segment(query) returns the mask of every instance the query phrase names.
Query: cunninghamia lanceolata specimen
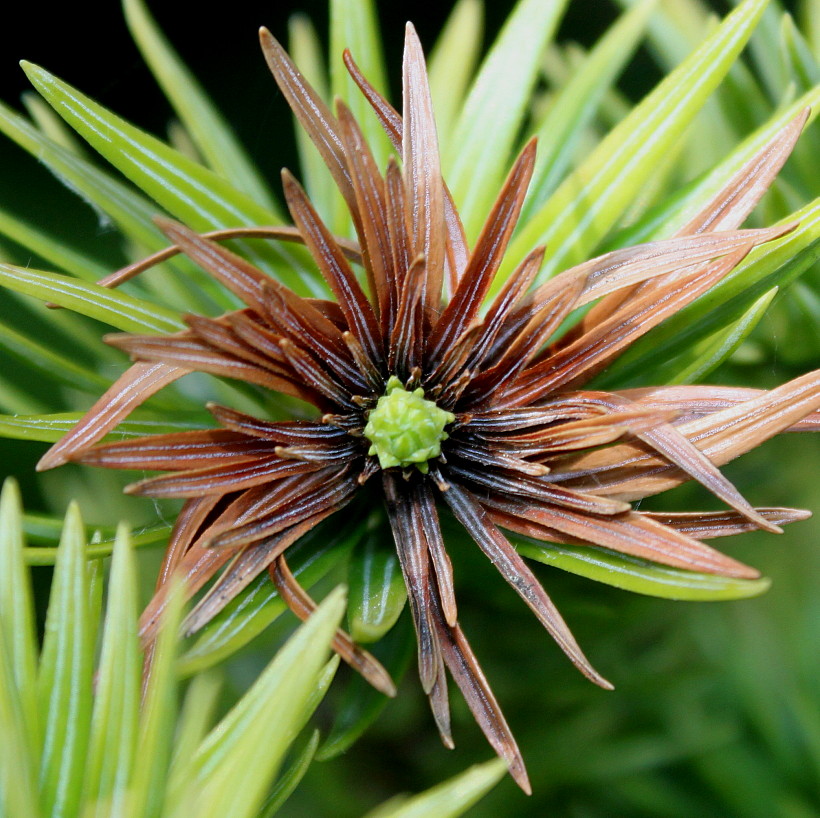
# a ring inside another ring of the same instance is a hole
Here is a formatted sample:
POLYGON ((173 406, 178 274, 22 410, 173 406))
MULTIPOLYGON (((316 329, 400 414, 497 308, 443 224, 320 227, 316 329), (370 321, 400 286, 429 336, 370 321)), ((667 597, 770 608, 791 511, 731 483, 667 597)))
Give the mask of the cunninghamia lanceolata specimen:
MULTIPOLYGON (((731 274, 754 246, 780 238, 794 226, 740 230, 741 224, 775 177, 800 133, 806 113, 789 124, 673 237, 605 254, 533 287, 546 250, 533 248, 483 310, 522 207, 535 160, 534 140, 518 156, 475 244, 468 247, 457 209, 440 173, 436 131, 422 50, 412 26, 407 26, 401 115, 373 90, 347 53, 347 67, 384 126, 402 163, 391 158, 383 174, 349 109, 340 101, 332 113, 267 30, 261 31, 262 48, 279 87, 324 159, 354 219, 357 243, 332 236, 294 177, 283 172, 284 193, 295 227, 253 228, 203 235, 165 219, 157 220, 174 247, 103 281, 112 286, 176 252, 183 252, 241 299, 245 307, 216 318, 188 315, 188 330, 169 336, 116 335, 107 339, 136 362, 39 464, 44 469, 72 460, 104 467, 168 471, 130 486, 131 494, 186 499, 168 547, 158 591, 142 618, 143 637, 150 642, 165 601, 168 576, 180 572, 192 597, 213 580, 186 620, 189 633, 201 628, 258 575, 267 570, 288 604, 303 618, 315 605, 287 567, 287 548, 378 481, 406 584, 418 641, 418 672, 444 743, 452 747, 447 687, 448 670, 489 741, 524 790, 530 788, 518 747, 459 624, 451 563, 439 523, 439 506, 446 505, 581 672, 603 688, 611 686, 590 664, 537 578, 506 537, 504 529, 536 539, 600 547, 682 569, 752 579, 758 572, 701 541, 756 528, 772 531, 807 514, 793 509, 751 507, 717 467, 780 432, 820 427, 820 373, 813 372, 770 391, 706 386, 678 386, 607 392, 585 388, 590 379, 637 339, 731 274), (306 401, 317 409, 314 419, 273 422, 218 405, 209 407, 220 427, 98 445, 100 438, 159 389, 194 370, 232 378, 306 401), (305 244, 336 300, 302 298, 217 242, 242 233, 305 244), (631 503, 689 480, 697 480, 731 508, 728 512, 667 515, 634 510, 631 503), (569 331, 557 333, 573 309, 593 305, 569 331), (367 285, 362 286, 353 267, 363 267, 367 285)), ((379 663, 340 630, 333 647, 380 690, 393 695, 394 684, 379 663)))

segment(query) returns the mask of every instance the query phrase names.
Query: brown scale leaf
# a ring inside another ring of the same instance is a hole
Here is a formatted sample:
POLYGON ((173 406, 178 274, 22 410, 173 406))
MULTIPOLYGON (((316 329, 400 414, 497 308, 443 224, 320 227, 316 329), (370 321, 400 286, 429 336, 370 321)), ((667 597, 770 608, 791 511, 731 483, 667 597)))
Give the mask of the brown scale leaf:
POLYGON ((317 464, 303 461, 284 460, 277 455, 273 454, 248 462, 243 461, 232 465, 221 465, 183 471, 170 475, 146 479, 129 485, 124 489, 127 493, 139 496, 162 497, 194 497, 212 494, 223 494, 229 491, 237 491, 292 475, 313 471, 321 467, 317 464))
POLYGON ((317 263, 320 271, 333 292, 344 315, 350 330, 354 332, 373 360, 381 361, 382 353, 379 327, 373 310, 358 282, 352 269, 308 199, 303 189, 287 170, 283 170, 282 175, 285 198, 294 221, 304 236, 308 247, 317 263))
POLYGON ((261 46, 269 67, 279 87, 300 123, 317 148, 334 179, 354 219, 358 224, 358 213, 355 193, 342 142, 338 132, 339 128, 334 116, 321 98, 304 78, 287 53, 266 28, 261 28, 259 33, 261 46))
POLYGON ((206 408, 226 428, 251 436, 263 438, 285 444, 308 443, 344 439, 346 432, 323 423, 304 421, 288 421, 276 422, 266 421, 230 408, 211 403, 206 408))
MULTIPOLYGON (((363 676, 373 687, 389 697, 395 697, 397 691, 393 682, 387 671, 371 654, 355 644, 349 635, 343 629, 337 629, 330 647, 347 663, 363 676)), ((280 555, 268 568, 269 573, 281 596, 292 612, 302 621, 306 621, 318 606, 299 583, 287 565, 284 555, 280 555)))
POLYGON ((379 173, 374 157, 350 111, 340 99, 336 103, 341 135, 351 169, 351 176, 360 214, 362 231, 360 239, 364 264, 371 292, 375 298, 374 306, 378 308, 383 333, 389 332, 394 322, 397 308, 397 294, 391 282, 396 276, 390 242, 385 187, 385 183, 379 173))
POLYGON ((232 548, 253 543, 268 538, 314 513, 318 513, 333 504, 349 498, 352 488, 347 468, 340 469, 329 469, 325 468, 316 479, 309 481, 294 481, 289 484, 286 491, 270 491, 273 496, 257 504, 253 511, 249 511, 231 523, 221 521, 202 536, 208 536, 208 545, 213 548, 232 548), (241 519, 251 518, 241 525, 241 519), (263 508, 268 511, 264 514, 260 513, 263 508))
MULTIPOLYGON (((467 264, 469 253, 465 232, 459 214, 446 183, 442 180, 444 199, 443 203, 446 232, 446 240, 445 244, 449 291, 454 292, 467 264)), ((349 51, 345 49, 344 56, 345 67, 373 109, 397 152, 403 155, 403 131, 404 127, 401 115, 377 92, 360 71, 349 51)))
POLYGON ((403 124, 402 153, 406 194, 407 220, 410 226, 411 247, 413 255, 425 257, 427 265, 422 301, 427 309, 435 312, 439 310, 443 281, 442 276, 445 258, 443 193, 436 128, 421 45, 412 23, 406 23, 403 65, 403 124))
POLYGON ((161 389, 192 370, 181 366, 155 362, 134 364, 109 388, 70 432, 51 447, 37 464, 37 470, 42 471, 64 464, 103 437, 146 400, 161 389))
POLYGON ((135 359, 160 363, 190 371, 199 371, 251 383, 314 403, 316 402, 316 392, 297 383, 295 378, 281 376, 273 371, 274 363, 270 362, 268 367, 264 368, 236 358, 211 346, 205 342, 196 339, 192 333, 181 333, 174 336, 133 335, 127 334, 105 336, 106 342, 128 353, 135 359))
POLYGON ((594 669, 581 650, 565 622, 527 565, 509 542, 491 521, 486 511, 469 492, 452 483, 449 489, 442 493, 443 498, 470 535, 487 555, 508 583, 523 599, 575 666, 589 679, 605 689, 612 689, 612 685, 594 669))
POLYGON ((249 439, 246 435, 222 429, 209 429, 156 435, 104 445, 97 445, 84 451, 75 458, 78 462, 108 468, 144 470, 180 470, 203 467, 217 462, 232 463, 272 455, 275 444, 257 439, 249 439))
MULTIPOLYGON (((719 466, 752 449, 771 437, 792 427, 800 420, 820 408, 820 370, 800 377, 755 398, 678 426, 677 431, 691 441, 715 466, 719 466)), ((628 500, 643 498, 669 489, 688 479, 680 470, 635 444, 623 444, 572 458, 562 465, 560 471, 573 475, 572 480, 587 486, 589 491, 628 500)))
POLYGON ((526 795, 532 792, 525 765, 518 746, 471 648, 459 626, 448 626, 438 603, 434 597, 432 613, 444 661, 487 740, 499 756, 506 761, 511 776, 526 795))
POLYGON ((454 344, 476 317, 499 267, 517 222, 534 168, 536 140, 532 138, 526 145, 514 164, 492 208, 470 257, 466 268, 451 299, 434 327, 429 344, 431 361, 440 360, 444 351, 454 344))
POLYGON ((421 518, 418 507, 418 499, 413 497, 408 487, 402 487, 393 475, 385 471, 383 477, 386 506, 396 545, 400 564, 404 577, 418 642, 418 660, 420 680, 425 693, 429 694, 438 680, 441 651, 437 632, 431 617, 432 608, 431 597, 438 592, 431 580, 429 552, 423 537, 423 525, 419 525, 421 518))
MULTIPOLYGON (((490 497, 482 500, 485 505, 524 521, 530 521, 545 529, 556 531, 578 542, 601 546, 616 551, 674 567, 731 577, 746 578, 758 578, 759 572, 680 532, 662 525, 640 514, 633 512, 618 516, 592 516, 569 509, 543 505, 538 506, 509 498, 490 497)), ((529 529, 505 521, 504 526, 526 534, 529 529)), ((541 539, 552 539, 551 535, 542 533, 541 539)))
MULTIPOLYGON (((735 511, 721 511, 719 512, 679 513, 657 512, 640 512, 641 515, 663 525, 674 529, 696 539, 705 539, 721 537, 757 530, 757 526, 735 511)), ((798 509, 784 508, 756 508, 757 513, 776 526, 804 520, 811 516, 810 512, 798 509)))
MULTIPOLYGON (((347 502, 342 502, 308 518, 272 537, 255 544, 234 557, 230 564, 212 587, 183 621, 183 629, 187 635, 194 633, 206 624, 216 615, 291 545, 319 523, 344 506, 347 502)), ((207 548, 207 552, 231 555, 231 549, 217 549, 207 548)))

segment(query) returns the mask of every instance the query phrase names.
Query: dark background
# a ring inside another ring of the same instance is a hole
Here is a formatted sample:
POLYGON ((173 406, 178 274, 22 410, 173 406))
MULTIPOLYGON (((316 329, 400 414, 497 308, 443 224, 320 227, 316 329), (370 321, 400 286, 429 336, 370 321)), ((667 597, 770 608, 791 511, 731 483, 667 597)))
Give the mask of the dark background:
MULTIPOLYGON (((271 151, 272 144, 284 141, 287 152, 292 141, 290 121, 284 130, 276 125, 286 109, 267 70, 258 45, 257 30, 264 24, 280 39, 286 42, 288 17, 297 12, 306 14, 323 35, 327 30, 327 0, 286 0, 282 2, 243 0, 220 4, 218 14, 194 11, 199 4, 167 1, 147 4, 173 46, 237 130, 246 148, 267 173, 276 174, 283 163, 281 150, 271 151)), ((115 0, 98 0, 82 3, 21 3, 15 10, 16 22, 7 28, 4 46, 0 51, 0 99, 18 108, 20 95, 31 87, 17 62, 22 59, 37 63, 109 108, 153 133, 164 134, 171 112, 129 36, 119 3, 115 0)), ((427 4, 392 2, 377 4, 392 83, 397 84, 404 23, 412 19, 426 48, 431 46, 454 3, 427 4)), ((591 43, 618 14, 615 3, 595 2, 593 15, 588 3, 573 2, 560 29, 563 36, 591 43)), ((514 4, 513 0, 495 0, 485 4, 485 43, 490 43, 514 4)), ((0 159, 9 149, 5 142, 0 147, 0 159)), ((292 153, 283 156, 293 166, 292 153)), ((393 87, 394 99, 400 89, 393 87)))

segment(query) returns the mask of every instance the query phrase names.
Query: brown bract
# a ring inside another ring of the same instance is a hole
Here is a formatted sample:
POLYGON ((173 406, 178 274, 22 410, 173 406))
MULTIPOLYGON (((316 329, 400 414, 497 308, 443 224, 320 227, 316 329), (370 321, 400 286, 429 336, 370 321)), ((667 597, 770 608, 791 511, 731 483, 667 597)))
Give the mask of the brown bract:
MULTIPOLYGON (((107 339, 136 361, 66 437, 45 454, 41 469, 73 460, 104 467, 168 472, 129 486, 130 494, 186 500, 168 547, 156 594, 142 618, 142 634, 149 644, 165 602, 166 581, 175 571, 185 578, 189 596, 210 585, 187 618, 188 633, 201 628, 260 573, 267 570, 289 606, 304 619, 315 605, 287 568, 287 549, 306 532, 351 502, 368 479, 381 490, 403 572, 418 640, 418 671, 444 743, 452 747, 447 688, 448 671, 490 742, 523 790, 530 789, 520 752, 459 624, 452 568, 439 523, 439 506, 446 505, 582 673, 604 688, 611 685, 594 670, 539 582, 502 530, 556 542, 597 546, 680 568, 744 579, 758 573, 701 541, 756 528, 772 531, 807 514, 791 509, 754 509, 717 467, 781 431, 817 428, 820 417, 820 373, 813 372, 769 392, 694 385, 604 393, 584 385, 635 340, 704 293, 737 267, 752 248, 788 233, 792 226, 755 230, 738 229, 784 163, 806 119, 805 113, 787 126, 680 233, 664 241, 618 250, 577 266, 532 289, 546 250, 537 247, 518 266, 489 305, 484 305, 520 213, 534 166, 535 142, 528 143, 517 158, 474 246, 468 247, 455 205, 440 173, 437 139, 422 50, 412 26, 408 24, 403 69, 403 109, 400 115, 368 85, 348 53, 345 62, 391 138, 397 155, 382 174, 351 112, 340 101, 332 113, 266 30, 261 32, 263 50, 279 87, 324 159, 350 211, 359 242, 341 240, 332 235, 293 176, 283 172, 284 193, 295 227, 249 227, 201 235, 166 219, 157 220, 174 246, 104 282, 116 284, 176 252, 183 252, 242 300, 244 308, 215 318, 187 316, 188 330, 169 336, 117 335, 107 339), (219 427, 106 444, 96 442, 159 389, 193 370, 233 378, 306 401, 318 409, 314 421, 271 422, 220 406, 209 407, 219 427), (391 375, 456 417, 426 475, 414 467, 381 469, 362 432, 391 375), (238 236, 297 241, 306 245, 335 300, 305 299, 217 243, 238 236), (697 480, 730 507, 721 513, 663 514, 634 511, 629 503, 689 480, 697 480), (556 334, 571 310, 597 301, 573 330, 556 334), (367 285, 361 284, 353 265, 363 267, 367 285)), ((333 647, 377 688, 392 696, 394 684, 376 660, 339 631, 333 647)))

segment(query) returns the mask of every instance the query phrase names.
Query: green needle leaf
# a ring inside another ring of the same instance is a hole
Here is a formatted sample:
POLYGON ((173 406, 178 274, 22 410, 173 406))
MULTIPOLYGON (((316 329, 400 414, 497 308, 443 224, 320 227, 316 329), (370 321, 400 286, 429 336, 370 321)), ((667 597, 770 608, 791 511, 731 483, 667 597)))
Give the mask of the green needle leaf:
POLYGON ((137 748, 137 733, 139 714, 142 657, 137 632, 138 602, 136 568, 127 527, 121 525, 117 533, 111 569, 104 631, 97 680, 89 750, 86 766, 85 798, 95 806, 87 815, 101 818, 124 811, 127 789, 137 748))
POLYGON ((539 140, 535 168, 521 218, 525 224, 554 190, 562 178, 577 148, 578 140, 593 118, 600 103, 637 47, 651 13, 659 0, 640 0, 612 26, 611 26, 578 68, 557 92, 545 115, 534 131, 539 140))
POLYGON ((319 730, 314 730, 299 750, 294 753, 294 757, 288 767, 278 780, 260 812, 259 818, 272 818, 294 791, 299 784, 314 759, 320 738, 319 730))
POLYGON ((561 545, 533 540, 506 532, 508 536, 522 555, 580 576, 640 594, 676 600, 709 601, 740 599, 757 596, 767 591, 771 583, 765 578, 755 580, 728 578, 671 568, 600 548, 561 545))
POLYGON ((497 193, 507 169, 506 157, 509 157, 525 116, 544 50, 550 41, 566 5, 566 0, 520 0, 506 22, 494 45, 484 60, 472 85, 457 123, 450 134, 440 132, 444 173, 457 204, 469 240, 475 238, 497 193))
MULTIPOLYGON (((85 414, 81 412, 33 415, 0 415, 0 437, 48 442, 55 442, 72 429, 85 414)), ((188 421, 180 421, 176 423, 170 420, 141 420, 132 418, 120 423, 112 434, 111 439, 121 439, 146 436, 150 434, 189 430, 199 426, 188 421)))
POLYGON ((669 367, 676 369, 676 374, 665 382, 671 384, 700 383, 705 377, 733 354, 759 323, 779 289, 775 287, 757 299, 747 311, 737 320, 724 329, 718 331, 698 343, 690 345, 688 351, 670 362, 669 367))
POLYGON ((19 702, 19 725, 24 731, 32 750, 38 747, 40 740, 40 725, 37 696, 37 645, 30 580, 24 559, 23 521, 19 488, 14 480, 6 479, 0 497, 0 626, 12 675, 8 680, 16 690, 16 696, 19 702))
MULTIPOLYGON (((784 238, 755 249, 746 261, 716 286, 680 312, 641 338, 596 381, 596 385, 607 387, 615 383, 620 387, 643 385, 647 373, 687 350, 693 344, 738 320, 756 299, 775 286, 784 288, 811 267, 820 257, 820 198, 794 214, 788 221, 800 221, 799 226, 784 238)), ((663 377, 670 377, 668 367, 663 377)))
POLYGON ((479 765, 475 765, 459 775, 421 794, 407 798, 393 799, 367 814, 366 818, 454 818, 463 814, 497 784, 506 773, 506 766, 499 758, 479 765))
POLYGON ((344 611, 344 589, 336 588, 289 640, 243 698, 208 735, 191 761, 192 784, 198 791, 196 815, 202 818, 222 818, 227 815, 243 818, 257 815, 259 808, 309 704, 311 693, 325 665, 329 645, 344 611))
MULTIPOLYGON (((545 244, 549 247, 547 262, 539 275, 541 280, 588 257, 655 173, 656 164, 675 144, 683 131, 727 72, 750 36, 763 11, 767 0, 745 0, 688 59, 662 81, 599 145, 579 168, 571 174, 518 235, 508 253, 503 270, 509 273, 534 246, 545 244)), ((502 286, 504 274, 496 277, 496 286, 502 286)))
POLYGON ((25 708, 21 701, 14 674, 16 669, 11 655, 12 651, 5 628, 0 628, 0 734, 2 738, 0 745, 0 811, 5 815, 12 815, 16 818, 39 818, 40 814, 37 796, 36 773, 35 766, 39 759, 39 752, 24 716, 25 708))
POLYGON ((6 135, 48 167, 54 174, 88 203, 97 210, 103 223, 111 218, 130 239, 154 251, 167 245, 167 240, 151 220, 157 213, 157 206, 111 176, 42 134, 27 121, 5 105, 0 104, 0 130, 6 135))
POLYGON ((371 534, 354 550, 348 569, 348 580, 350 591, 348 610, 349 633, 356 642, 368 643, 377 641, 392 628, 402 611, 407 597, 406 589, 395 549, 389 539, 389 533, 381 531, 379 535, 371 534))
POLYGON ((80 278, 93 281, 102 278, 111 271, 94 260, 67 247, 65 243, 54 238, 0 209, 0 232, 15 242, 35 253, 44 260, 80 278))
POLYGON ((153 649, 152 664, 143 699, 137 744, 138 748, 130 786, 130 814, 144 818, 158 818, 162 813, 177 710, 177 687, 174 669, 177 654, 179 629, 184 601, 182 587, 175 583, 170 592, 161 627, 153 649))
MULTIPOLYGON (((229 182, 150 135, 139 130, 38 66, 24 62, 23 67, 34 86, 65 120, 114 166, 165 209, 194 229, 204 231, 250 224, 280 224, 273 213, 233 187, 229 182)), ((312 269, 301 264, 306 255, 295 248, 284 249, 274 245, 261 246, 239 242, 250 261, 267 269, 276 269, 285 284, 304 294, 317 294, 322 291, 312 269)))
POLYGON ((0 324, 0 348, 9 355, 12 360, 16 359, 18 363, 34 370, 39 378, 55 382, 73 389, 79 389, 95 394, 108 388, 110 381, 92 370, 54 351, 51 347, 40 344, 4 325, 0 324))
POLYGON ((60 274, 0 264, 0 284, 18 292, 68 308, 127 332, 165 333, 177 331, 185 327, 177 312, 123 293, 60 274))
POLYGON ((82 520, 77 506, 72 504, 68 511, 55 569, 49 604, 37 687, 44 727, 43 748, 40 775, 43 814, 73 816, 78 814, 81 800, 91 718, 94 641, 92 630, 92 613, 89 608, 89 580, 85 554, 85 540, 82 520))

